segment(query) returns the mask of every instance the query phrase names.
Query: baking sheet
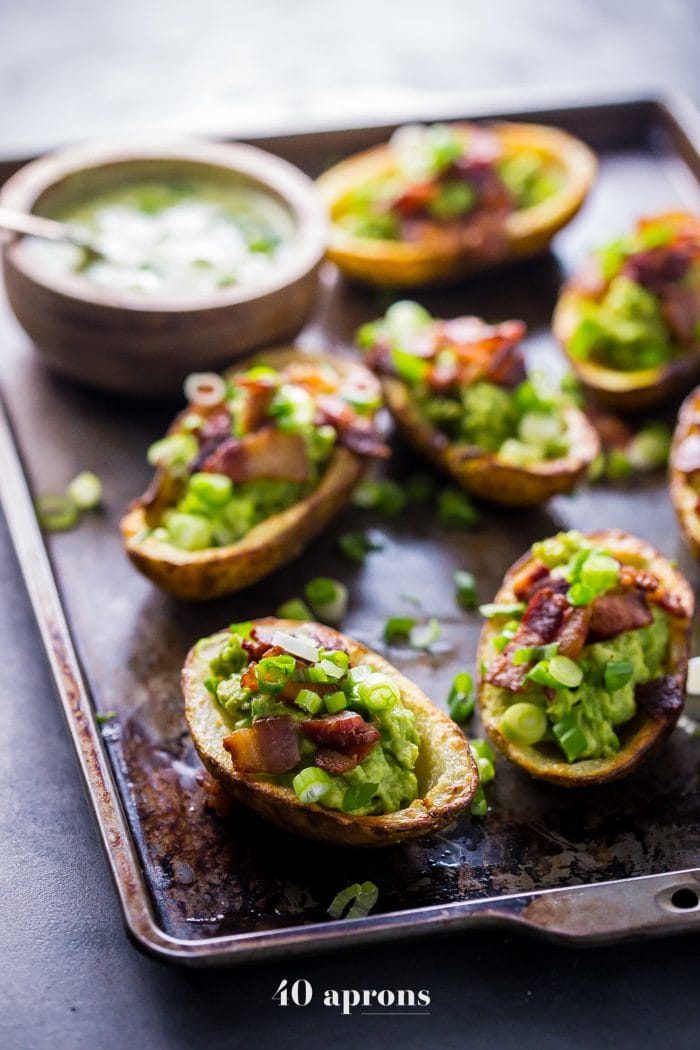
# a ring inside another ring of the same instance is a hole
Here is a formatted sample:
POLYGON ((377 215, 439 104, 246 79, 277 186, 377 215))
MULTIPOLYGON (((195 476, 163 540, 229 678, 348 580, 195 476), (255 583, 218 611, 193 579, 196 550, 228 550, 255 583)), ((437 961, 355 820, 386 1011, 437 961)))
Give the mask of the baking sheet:
MULTIPOLYGON (((140 403, 84 390, 46 373, 32 356, 6 305, 0 315, 2 391, 26 474, 34 492, 58 492, 79 469, 94 469, 105 481, 105 511, 87 517, 75 532, 49 536, 48 560, 31 512, 12 435, 0 424, 0 493, 47 647, 131 933, 141 946, 168 958, 194 962, 217 962, 453 927, 479 921, 511 921, 560 936, 594 941, 693 925, 698 919, 698 906, 677 907, 670 898, 679 886, 697 890, 700 803, 697 785, 700 743, 688 718, 660 753, 627 782, 573 793, 534 782, 500 759, 485 822, 463 818, 439 836, 381 851, 343 851, 292 840, 239 808, 225 820, 205 810, 199 763, 185 729, 178 679, 185 653, 196 639, 234 621, 265 615, 321 572, 345 580, 352 599, 343 630, 381 652, 384 620, 417 609, 443 623, 443 636, 431 655, 391 648, 386 655, 441 705, 457 670, 473 670, 480 619, 455 605, 452 572, 459 567, 474 571, 482 600, 491 600, 504 572, 531 542, 562 528, 618 527, 638 533, 678 561, 696 587, 700 572, 682 546, 662 474, 613 487, 595 486, 532 511, 483 508, 479 527, 469 532, 443 529, 429 509, 415 508, 391 520, 350 508, 302 557, 247 592, 203 605, 180 602, 160 593, 130 567, 121 548, 117 526, 124 507, 150 480, 144 449, 164 431, 179 404, 140 403), (354 922, 328 923, 324 909, 343 885, 366 879, 376 881, 381 893, 374 915, 354 922), (378 529, 386 545, 359 568, 337 554, 336 538, 347 529, 378 529), (99 727, 92 712, 117 712, 117 718, 99 727)), ((684 112, 684 131, 663 104, 640 101, 516 115, 560 124, 585 137, 601 153, 601 176, 583 212, 556 240, 555 253, 418 298, 438 317, 474 312, 489 317, 522 317, 529 325, 526 352, 531 363, 562 368, 547 326, 563 276, 597 242, 626 227, 640 214, 674 206, 699 207, 699 161, 692 144, 694 115, 684 112)), ((298 341, 304 346, 349 349, 356 326, 384 311, 385 295, 349 285, 327 265, 315 317, 298 341)), ((385 138, 384 128, 322 133, 263 142, 315 174, 339 156, 385 138)), ((401 479, 422 467, 397 439, 390 475, 401 479)), ((435 117, 472 116, 465 110, 435 117)))

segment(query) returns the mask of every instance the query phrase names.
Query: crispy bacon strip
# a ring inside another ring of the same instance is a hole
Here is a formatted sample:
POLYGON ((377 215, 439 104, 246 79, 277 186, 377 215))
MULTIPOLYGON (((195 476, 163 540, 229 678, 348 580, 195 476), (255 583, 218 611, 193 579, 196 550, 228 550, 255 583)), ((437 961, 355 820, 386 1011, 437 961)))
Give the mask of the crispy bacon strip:
POLYGON ((547 586, 538 590, 531 599, 515 636, 494 662, 485 677, 488 683, 516 692, 522 691, 530 664, 514 665, 512 661, 516 651, 525 647, 546 645, 554 641, 562 629, 565 617, 571 608, 563 595, 557 593, 547 586))
POLYGON ((657 606, 672 616, 682 618, 687 616, 687 611, 679 596, 665 588, 655 575, 624 564, 620 571, 619 581, 621 586, 627 589, 634 589, 644 593, 648 602, 653 605, 657 606))
POLYGON ((294 721, 289 716, 274 716, 255 720, 251 727, 234 731, 223 740, 223 745, 230 755, 235 769, 242 772, 256 774, 264 773, 273 775, 287 772, 294 768, 300 761, 298 734, 294 721))
POLYGON ((357 766, 358 760, 350 755, 346 754, 327 748, 319 748, 314 759, 315 765, 329 773, 334 775, 347 773, 357 766))
POLYGON ((634 590, 616 594, 605 594, 595 599, 591 607, 589 634, 591 642, 611 639, 624 632, 648 626, 653 620, 644 594, 634 590))
POLYGON ((635 699, 639 707, 649 716, 658 721, 670 721, 683 706, 683 694, 678 681, 674 676, 669 675, 643 683, 637 684, 635 688, 635 699))
POLYGON ((259 479, 281 480, 301 483, 312 480, 304 440, 300 434, 288 433, 269 427, 247 435, 240 439, 228 438, 221 442, 202 464, 200 469, 205 472, 224 474, 236 482, 259 479))
POLYGON ((368 419, 357 415, 352 406, 338 396, 322 395, 317 398, 316 425, 330 424, 335 428, 340 442, 352 451, 360 455, 386 459, 390 454, 390 449, 381 439, 373 423, 368 419))
POLYGON ((367 722, 356 712, 344 711, 338 713, 305 720, 300 723, 302 729, 310 739, 322 749, 337 752, 355 761, 352 769, 367 756, 380 739, 380 733, 376 726, 367 722))

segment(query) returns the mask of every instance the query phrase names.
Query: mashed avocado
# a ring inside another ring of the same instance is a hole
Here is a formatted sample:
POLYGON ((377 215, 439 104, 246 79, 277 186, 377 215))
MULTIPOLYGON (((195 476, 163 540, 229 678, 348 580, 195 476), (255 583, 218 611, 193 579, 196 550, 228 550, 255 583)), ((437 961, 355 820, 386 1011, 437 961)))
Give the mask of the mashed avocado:
POLYGON ((242 642, 247 633, 244 625, 234 625, 229 638, 209 664, 211 675, 205 684, 225 715, 231 730, 250 730, 258 719, 285 716, 298 723, 344 712, 355 712, 379 732, 377 741, 366 756, 352 769, 342 774, 330 774, 317 767, 315 760, 319 746, 307 734, 302 724, 298 728, 300 761, 293 769, 279 775, 259 774, 295 791, 301 800, 360 815, 375 815, 396 812, 418 797, 418 787, 415 769, 420 743, 413 712, 403 704, 399 690, 391 679, 368 665, 350 666, 347 654, 318 648, 317 659, 308 666, 287 654, 263 659, 255 665, 259 689, 246 688, 241 681, 249 659, 242 642), (294 699, 281 700, 280 692, 300 683, 305 687, 294 699))
POLYGON ((569 350, 575 358, 590 359, 613 369, 624 371, 657 367, 672 358, 679 348, 671 341, 669 330, 664 319, 659 298, 633 280, 621 274, 612 279, 601 301, 587 301, 581 304, 578 324, 569 341, 569 350))

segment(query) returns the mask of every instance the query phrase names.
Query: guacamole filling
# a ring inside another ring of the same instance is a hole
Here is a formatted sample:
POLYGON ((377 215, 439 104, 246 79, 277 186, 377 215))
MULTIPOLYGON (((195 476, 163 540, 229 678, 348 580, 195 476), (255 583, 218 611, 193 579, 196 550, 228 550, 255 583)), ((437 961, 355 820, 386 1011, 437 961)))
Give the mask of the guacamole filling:
POLYGON ((566 345, 573 358, 591 361, 622 372, 658 368, 687 350, 700 339, 700 221, 693 216, 675 214, 640 221, 634 233, 605 245, 589 263, 587 269, 571 282, 571 288, 579 294, 577 321, 566 345))
POLYGON ((404 301, 391 305, 384 318, 363 326, 358 333, 358 345, 365 351, 369 365, 381 373, 402 380, 409 389, 412 402, 421 417, 440 433, 444 442, 466 445, 498 457, 501 461, 522 466, 568 456, 570 448, 565 409, 573 404, 571 376, 558 381, 550 376, 526 372, 520 343, 527 329, 522 321, 509 321, 493 326, 475 317, 462 317, 447 321, 436 320, 418 303, 404 301))
POLYGON ((683 700, 678 680, 669 674, 671 618, 686 616, 678 597, 668 593, 643 559, 626 562, 573 530, 532 546, 532 557, 514 579, 514 603, 483 607, 484 614, 495 619, 499 629, 494 636, 483 673, 487 687, 496 687, 502 735, 516 744, 533 746, 571 762, 613 757, 623 745, 621 733, 640 711, 661 721, 675 717, 683 700))
POLYGON ((388 453, 372 422, 380 403, 379 384, 365 368, 354 367, 341 376, 334 368, 300 360, 279 369, 261 365, 224 377, 210 373, 190 376, 184 387, 189 403, 170 433, 149 448, 148 461, 159 470, 157 484, 144 500, 148 525, 144 536, 192 552, 239 542, 252 528, 311 495, 318 486, 337 446, 342 445, 359 455, 385 457, 388 453))
POLYGON ((355 187, 343 200, 335 218, 342 228, 359 237, 388 240, 417 240, 432 228, 473 222, 484 215, 504 219, 514 210, 534 207, 558 191, 563 179, 560 167, 544 160, 535 150, 524 149, 505 155, 497 135, 482 127, 461 124, 460 128, 437 124, 429 126, 410 125, 397 129, 389 144, 393 163, 390 173, 355 187))
POLYGON ((231 730, 222 742, 237 772, 289 788, 301 802, 359 815, 378 815, 397 812, 419 796, 415 769, 420 743, 413 712, 402 702, 401 692, 394 680, 368 663, 354 664, 335 632, 314 623, 288 631, 261 625, 233 625, 217 655, 209 663, 210 676, 204 682, 231 730))

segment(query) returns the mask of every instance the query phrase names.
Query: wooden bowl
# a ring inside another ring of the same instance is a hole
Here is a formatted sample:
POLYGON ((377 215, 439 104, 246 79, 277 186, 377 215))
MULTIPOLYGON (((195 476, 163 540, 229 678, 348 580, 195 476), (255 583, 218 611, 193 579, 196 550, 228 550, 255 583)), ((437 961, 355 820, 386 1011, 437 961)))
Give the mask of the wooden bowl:
POLYGON ((67 205, 128 182, 150 177, 167 178, 198 175, 250 185, 269 194, 288 211, 294 231, 290 251, 272 264, 263 278, 188 300, 103 289, 75 273, 53 272, 20 236, 6 235, 1 255, 8 299, 17 318, 49 368, 84 383, 115 392, 147 396, 175 394, 189 372, 216 369, 261 346, 294 338, 312 309, 318 282, 318 269, 326 247, 328 225, 311 180, 287 162, 249 145, 192 142, 154 148, 133 144, 91 144, 65 149, 31 162, 12 176, 0 191, 0 204, 16 209, 50 216, 67 205))

